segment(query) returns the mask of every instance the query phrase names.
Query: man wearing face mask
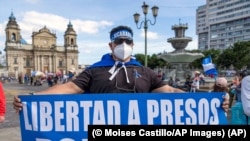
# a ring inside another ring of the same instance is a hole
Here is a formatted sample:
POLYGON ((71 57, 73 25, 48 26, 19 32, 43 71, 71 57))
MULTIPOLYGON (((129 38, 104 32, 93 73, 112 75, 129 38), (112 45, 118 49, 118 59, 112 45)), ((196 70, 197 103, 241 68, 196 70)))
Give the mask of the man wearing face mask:
MULTIPOLYGON (((133 33, 130 27, 124 26, 119 26, 112 29, 110 33, 110 40, 109 45, 111 53, 104 54, 99 62, 95 63, 91 66, 82 72, 73 80, 64 84, 54 86, 42 91, 35 93, 38 94, 64 94, 89 93, 139 93, 162 92, 183 92, 182 90, 174 88, 170 86, 165 82, 158 78, 155 72, 149 68, 142 66, 132 55, 134 45, 133 38, 133 33)), ((17 111, 21 108, 20 99, 16 97, 14 99, 14 107, 17 111)), ((223 107, 227 112, 229 100, 225 99, 223 107)))

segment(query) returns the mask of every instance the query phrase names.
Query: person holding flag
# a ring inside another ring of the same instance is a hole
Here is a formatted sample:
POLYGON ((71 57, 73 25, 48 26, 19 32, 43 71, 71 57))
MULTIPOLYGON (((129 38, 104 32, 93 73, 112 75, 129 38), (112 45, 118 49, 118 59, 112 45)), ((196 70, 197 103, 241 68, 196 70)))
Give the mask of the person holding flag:
MULTIPOLYGON (((204 72, 206 75, 210 75, 217 76, 218 73, 216 69, 215 64, 212 63, 212 61, 211 56, 209 56, 207 57, 202 60, 202 64, 204 71, 204 72)), ((215 78, 216 80, 216 77, 215 78)))

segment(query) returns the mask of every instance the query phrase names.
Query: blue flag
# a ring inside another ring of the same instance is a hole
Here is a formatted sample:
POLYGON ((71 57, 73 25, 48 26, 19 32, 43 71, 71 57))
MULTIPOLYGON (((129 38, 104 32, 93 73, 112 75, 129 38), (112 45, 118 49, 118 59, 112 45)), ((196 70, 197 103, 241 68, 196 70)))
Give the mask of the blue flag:
POLYGON ((205 74, 210 74, 217 75, 218 74, 216 69, 215 64, 212 63, 212 61, 211 56, 209 56, 207 57, 202 60, 202 64, 205 74))

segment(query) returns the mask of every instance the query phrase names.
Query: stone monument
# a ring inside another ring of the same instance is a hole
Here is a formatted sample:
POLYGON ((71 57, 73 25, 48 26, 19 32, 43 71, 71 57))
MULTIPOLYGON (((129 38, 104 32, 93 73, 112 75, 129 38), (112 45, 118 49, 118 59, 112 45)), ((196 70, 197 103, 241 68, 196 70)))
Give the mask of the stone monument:
POLYGON ((161 58, 166 61, 171 65, 171 69, 175 70, 174 71, 174 74, 172 73, 174 76, 175 74, 174 78, 177 78, 181 80, 185 79, 186 75, 191 73, 189 66, 189 64, 195 60, 205 56, 201 53, 191 53, 186 51, 185 49, 190 41, 192 41, 192 38, 190 37, 186 37, 185 34, 185 30, 188 29, 188 25, 179 23, 179 25, 173 25, 172 27, 172 31, 173 29, 175 33, 175 37, 169 38, 168 37, 167 42, 171 43, 172 46, 175 50, 173 52, 161 54, 157 56, 160 58, 161 58))

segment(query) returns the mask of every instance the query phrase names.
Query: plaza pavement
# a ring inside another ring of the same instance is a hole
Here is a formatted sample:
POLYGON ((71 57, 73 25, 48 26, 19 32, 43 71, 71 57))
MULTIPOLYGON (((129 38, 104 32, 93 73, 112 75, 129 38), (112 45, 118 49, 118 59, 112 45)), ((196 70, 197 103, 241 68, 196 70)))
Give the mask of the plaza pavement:
POLYGON ((40 90, 48 88, 47 84, 45 84, 41 86, 31 86, 23 84, 19 84, 16 82, 12 82, 8 83, 3 83, 4 90, 6 97, 6 119, 4 123, 0 123, 0 141, 21 141, 21 135, 19 123, 19 117, 18 115, 13 108, 13 106, 12 104, 14 95, 25 94, 27 94, 31 92, 40 91, 40 90))

